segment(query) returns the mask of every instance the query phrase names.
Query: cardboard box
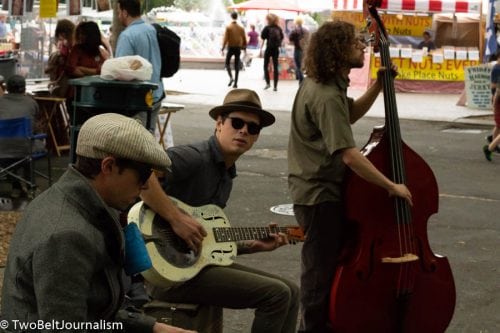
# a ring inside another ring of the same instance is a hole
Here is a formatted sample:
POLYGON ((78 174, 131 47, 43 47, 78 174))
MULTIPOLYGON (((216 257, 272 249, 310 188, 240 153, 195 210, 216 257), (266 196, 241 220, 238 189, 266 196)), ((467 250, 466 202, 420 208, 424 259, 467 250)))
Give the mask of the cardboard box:
POLYGON ((393 58, 399 58, 400 56, 400 49, 399 47, 395 47, 391 46, 389 47, 390 57, 393 58))
POLYGON ((453 46, 443 46, 443 51, 444 59, 455 59, 455 47, 453 46))
POLYGON ((432 59, 433 63, 443 63, 444 61, 444 59, 443 50, 439 49, 441 50, 434 50, 432 53, 432 59))
POLYGON ((401 58, 411 58, 412 56, 412 49, 411 45, 402 45, 400 50, 401 54, 401 58))
POLYGON ((416 63, 420 63, 423 62, 424 55, 424 51, 422 50, 413 50, 412 55, 412 62, 416 63))
POLYGON ((468 53, 468 59, 471 60, 478 61, 480 60, 479 55, 479 51, 477 47, 470 47, 467 49, 468 53))
POLYGON ((456 47, 455 49, 456 59, 459 60, 467 60, 468 55, 467 48, 463 47, 456 47))

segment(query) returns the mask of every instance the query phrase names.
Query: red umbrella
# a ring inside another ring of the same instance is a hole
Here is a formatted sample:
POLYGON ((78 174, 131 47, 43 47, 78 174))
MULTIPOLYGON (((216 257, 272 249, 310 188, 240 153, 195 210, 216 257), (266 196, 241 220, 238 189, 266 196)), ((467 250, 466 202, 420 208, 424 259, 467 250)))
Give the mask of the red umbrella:
POLYGON ((290 0, 251 0, 227 7, 235 10, 279 10, 301 12, 305 11, 302 8, 295 4, 295 2, 290 0))

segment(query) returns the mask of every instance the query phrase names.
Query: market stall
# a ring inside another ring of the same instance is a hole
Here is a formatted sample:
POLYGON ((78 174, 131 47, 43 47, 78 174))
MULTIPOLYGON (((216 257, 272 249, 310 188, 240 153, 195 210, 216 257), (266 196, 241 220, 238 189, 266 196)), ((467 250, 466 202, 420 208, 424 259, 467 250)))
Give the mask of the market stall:
MULTIPOLYGON (((280 26, 282 29, 285 36, 285 44, 287 44, 287 36, 289 32, 289 25, 293 22, 293 18, 298 14, 305 11, 301 6, 297 5, 295 1, 287 0, 272 1, 264 0, 250 0, 227 7, 232 10, 247 11, 247 17, 248 15, 248 11, 261 11, 260 15, 263 19, 268 11, 289 12, 286 14, 282 13, 277 15, 280 19, 280 26)), ((279 77, 280 80, 295 80, 295 66, 293 58, 293 47, 289 44, 288 46, 281 48, 278 61, 279 77)), ((273 77, 273 73, 274 69, 270 63, 269 68, 270 77, 273 77)))
MULTIPOLYGON (((464 88, 464 74, 465 68, 476 65, 480 63, 481 38, 481 0, 458 1, 420 0, 392 0, 382 2, 380 10, 387 12, 381 16, 390 35, 391 49, 391 57, 394 63, 399 69, 399 75, 395 82, 396 91, 415 92, 446 93, 460 93, 464 88), (422 49, 418 47, 424 32, 429 32, 437 49, 433 50, 422 49)), ((366 23, 363 17, 361 0, 334 0, 334 6, 333 17, 348 21, 361 28, 366 23)), ((370 60, 364 64, 369 67, 363 69, 369 76, 369 80, 376 79, 376 73, 381 64, 377 54, 370 52, 369 56, 370 60)))

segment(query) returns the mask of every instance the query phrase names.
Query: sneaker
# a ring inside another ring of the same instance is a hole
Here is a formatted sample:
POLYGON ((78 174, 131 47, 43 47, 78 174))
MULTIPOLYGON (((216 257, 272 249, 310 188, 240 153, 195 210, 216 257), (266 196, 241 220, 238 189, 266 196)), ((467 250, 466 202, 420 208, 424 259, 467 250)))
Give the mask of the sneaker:
POLYGON ((270 88, 270 84, 266 84, 266 87, 265 85, 264 90, 266 90, 270 88))
POLYGON ((0 211, 12 211, 13 209, 13 203, 11 199, 10 198, 6 198, 0 197, 0 211))
POLYGON ((488 161, 492 161, 492 152, 488 149, 488 145, 484 145, 483 148, 483 150, 485 157, 488 161))
POLYGON ((491 134, 485 137, 485 138, 488 143, 491 143, 493 139, 492 135, 491 134))

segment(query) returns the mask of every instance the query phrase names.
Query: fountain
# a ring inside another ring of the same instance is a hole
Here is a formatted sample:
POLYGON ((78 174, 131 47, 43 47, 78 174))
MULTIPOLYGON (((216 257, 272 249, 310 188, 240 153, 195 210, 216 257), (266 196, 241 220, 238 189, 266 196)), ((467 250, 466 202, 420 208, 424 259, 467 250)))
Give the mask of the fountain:
POLYGON ((181 55, 183 64, 183 68, 222 68, 224 59, 221 55, 220 50, 226 25, 229 21, 229 15, 223 0, 211 0, 206 2, 206 8, 202 11, 186 11, 173 7, 161 7, 155 8, 148 13, 148 17, 150 20, 167 26, 181 37, 181 55))

